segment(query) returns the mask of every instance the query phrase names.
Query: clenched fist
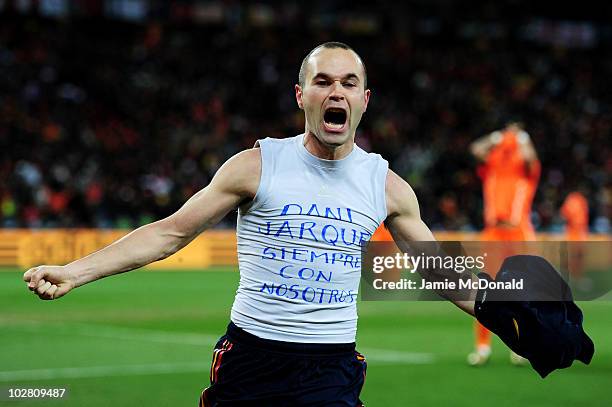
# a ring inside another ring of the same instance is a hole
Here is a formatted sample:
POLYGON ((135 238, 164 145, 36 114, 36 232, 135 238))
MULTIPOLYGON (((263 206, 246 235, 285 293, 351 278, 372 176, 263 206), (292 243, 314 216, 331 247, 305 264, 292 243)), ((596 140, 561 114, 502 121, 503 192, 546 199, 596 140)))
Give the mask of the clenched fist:
POLYGON ((43 265, 32 268, 25 272, 23 277, 24 281, 28 283, 28 288, 39 296, 42 300, 52 300, 63 296, 76 286, 65 266, 47 266, 43 265))

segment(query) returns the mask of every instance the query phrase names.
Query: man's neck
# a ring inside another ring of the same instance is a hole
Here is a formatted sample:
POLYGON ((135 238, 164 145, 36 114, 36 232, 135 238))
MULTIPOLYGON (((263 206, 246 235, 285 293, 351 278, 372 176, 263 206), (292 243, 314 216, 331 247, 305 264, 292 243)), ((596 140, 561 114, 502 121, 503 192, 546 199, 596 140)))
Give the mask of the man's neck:
POLYGON ((327 160, 339 160, 344 158, 350 154, 354 146, 354 141, 352 138, 345 144, 335 147, 326 145, 319 140, 312 132, 306 131, 304 138, 304 145, 307 151, 316 157, 327 160))

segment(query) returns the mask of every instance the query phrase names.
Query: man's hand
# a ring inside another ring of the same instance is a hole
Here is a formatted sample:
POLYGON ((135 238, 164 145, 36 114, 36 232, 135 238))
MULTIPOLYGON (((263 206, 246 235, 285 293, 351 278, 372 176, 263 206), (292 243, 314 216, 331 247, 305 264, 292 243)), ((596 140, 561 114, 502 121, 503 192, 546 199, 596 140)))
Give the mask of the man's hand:
POLYGON ((65 266, 43 266, 45 265, 32 268, 25 272, 23 277, 24 281, 28 283, 28 288, 42 299, 49 300, 60 298, 74 288, 75 284, 68 271, 65 266))

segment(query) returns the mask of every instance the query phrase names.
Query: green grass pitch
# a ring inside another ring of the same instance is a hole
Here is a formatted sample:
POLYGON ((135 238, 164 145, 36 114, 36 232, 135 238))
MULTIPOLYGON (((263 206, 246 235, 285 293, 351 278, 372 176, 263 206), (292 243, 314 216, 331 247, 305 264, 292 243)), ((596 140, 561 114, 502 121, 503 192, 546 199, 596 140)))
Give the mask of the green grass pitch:
MULTIPOLYGON (((1 406, 196 406, 200 392, 207 384, 213 343, 224 332, 238 279, 237 272, 213 270, 207 272, 160 272, 138 271, 100 281, 81 288, 57 301, 41 301, 27 290, 18 271, 0 273, 0 389, 68 387, 69 393, 64 400, 28 401, 7 400, 5 394, 0 396, 1 406)), ((612 389, 612 301, 580 302, 585 315, 585 328, 596 344, 596 354, 590 367, 577 362, 571 368, 555 372, 543 380, 529 367, 518 368, 509 364, 507 348, 498 340, 494 342, 492 359, 487 367, 480 368, 467 367, 465 359, 472 346, 472 319, 447 302, 359 302, 358 348, 368 358, 368 374, 362 397, 368 407, 421 406, 609 406, 612 389)))

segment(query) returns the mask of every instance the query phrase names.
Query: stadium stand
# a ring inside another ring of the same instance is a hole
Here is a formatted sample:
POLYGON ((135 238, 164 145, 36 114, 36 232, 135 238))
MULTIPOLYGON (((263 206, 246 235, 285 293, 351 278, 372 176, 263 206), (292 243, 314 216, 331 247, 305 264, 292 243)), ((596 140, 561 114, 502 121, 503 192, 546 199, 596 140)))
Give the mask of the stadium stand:
MULTIPOLYGON (((109 12, 95 8, 101 2, 89 1, 65 10, 11 10, 8 1, 0 13, 0 226, 35 228, 68 227, 130 228, 169 214, 208 182, 223 160, 262 137, 282 137, 299 133, 304 127, 292 93, 300 58, 313 46, 312 39, 338 39, 352 44, 365 58, 374 97, 357 136, 357 143, 390 159, 391 167, 410 182, 417 192, 425 220, 433 229, 470 231, 482 228, 480 184, 468 151, 469 142, 513 118, 523 121, 539 152, 544 170, 532 213, 537 231, 559 232, 563 225, 557 210, 569 192, 580 186, 588 192, 591 232, 609 233, 612 204, 610 137, 612 120, 609 74, 612 59, 608 26, 595 20, 574 23, 528 10, 522 15, 519 0, 462 12, 455 2, 432 2, 443 9, 433 14, 424 1, 391 7, 388 1, 376 6, 355 4, 351 15, 332 13, 335 4, 316 0, 308 11, 290 2, 246 4, 238 2, 197 4, 193 2, 150 2, 158 8, 109 12)), ((229 216, 220 227, 234 226, 234 219, 229 216)))

